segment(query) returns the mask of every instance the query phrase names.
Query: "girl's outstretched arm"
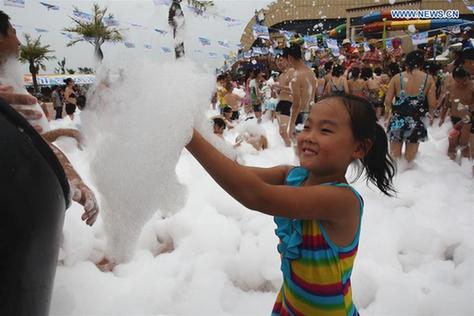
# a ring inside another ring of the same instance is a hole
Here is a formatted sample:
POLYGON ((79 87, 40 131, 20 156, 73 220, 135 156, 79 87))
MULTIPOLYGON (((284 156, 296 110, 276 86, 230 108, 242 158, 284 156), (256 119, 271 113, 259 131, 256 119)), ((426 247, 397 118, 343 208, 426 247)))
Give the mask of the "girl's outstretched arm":
MULTIPOLYGON (((354 219, 353 216, 359 216, 359 203, 357 198, 349 188, 321 185, 298 187, 294 187, 265 183, 270 181, 265 181, 255 173, 247 167, 240 166, 232 160, 227 158, 205 140, 198 132, 195 130, 191 141, 186 147, 188 150, 199 162, 221 187, 238 201, 248 208, 275 216, 280 216, 298 219, 316 219, 337 222, 341 222, 354 219)), ((278 170, 282 176, 288 172, 283 169, 278 170)))

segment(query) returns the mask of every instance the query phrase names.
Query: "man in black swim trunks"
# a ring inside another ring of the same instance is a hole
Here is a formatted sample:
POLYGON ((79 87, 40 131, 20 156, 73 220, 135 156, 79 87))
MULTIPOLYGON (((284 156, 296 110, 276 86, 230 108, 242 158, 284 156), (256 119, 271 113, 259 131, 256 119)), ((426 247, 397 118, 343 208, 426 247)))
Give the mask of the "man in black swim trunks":
POLYGON ((291 144, 290 138, 288 132, 288 128, 291 114, 292 100, 292 93, 289 84, 291 80, 294 76, 294 69, 290 67, 286 59, 279 55, 276 60, 277 65, 281 71, 281 73, 278 78, 278 81, 271 88, 275 88, 278 94, 278 103, 276 107, 277 117, 279 124, 280 133, 286 145, 288 148, 291 144))

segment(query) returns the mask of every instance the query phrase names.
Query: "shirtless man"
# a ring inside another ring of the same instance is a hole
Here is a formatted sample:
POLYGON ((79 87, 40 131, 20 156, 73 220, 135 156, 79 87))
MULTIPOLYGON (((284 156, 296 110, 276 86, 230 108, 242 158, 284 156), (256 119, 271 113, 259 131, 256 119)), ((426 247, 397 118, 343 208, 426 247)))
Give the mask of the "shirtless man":
POLYGON ((313 71, 303 63, 302 57, 301 46, 293 44, 289 47, 284 49, 283 56, 287 59, 289 63, 295 70, 294 75, 290 82, 290 86, 293 97, 293 103, 291 113, 289 131, 290 137, 294 139, 295 135, 295 130, 298 117, 301 119, 299 121, 304 122, 310 111, 311 106, 314 104, 315 96, 317 88, 317 81, 313 71))
POLYGON ((281 56, 279 56, 276 61, 278 68, 282 71, 278 78, 278 80, 272 87, 277 91, 278 95, 278 103, 276 107, 277 116, 277 120, 279 124, 279 131, 287 147, 291 146, 291 141, 288 132, 288 127, 290 119, 292 103, 293 99, 292 94, 290 87, 290 81, 294 74, 294 69, 289 66, 287 60, 281 56))
POLYGON ((232 111, 232 115, 230 118, 231 121, 238 120, 239 118, 239 102, 241 98, 237 95, 233 93, 233 89, 232 82, 228 81, 225 86, 226 91, 224 97, 224 103, 230 107, 232 111))
POLYGON ((448 155, 451 159, 455 159, 458 146, 461 148, 461 153, 462 157, 469 158, 469 139, 471 127, 471 113, 474 112, 474 84, 470 79, 469 73, 463 67, 459 67, 453 70, 452 79, 446 85, 443 99, 441 116, 439 124, 440 126, 444 123, 448 110, 449 110, 453 126, 460 131, 454 133, 449 142, 448 155))

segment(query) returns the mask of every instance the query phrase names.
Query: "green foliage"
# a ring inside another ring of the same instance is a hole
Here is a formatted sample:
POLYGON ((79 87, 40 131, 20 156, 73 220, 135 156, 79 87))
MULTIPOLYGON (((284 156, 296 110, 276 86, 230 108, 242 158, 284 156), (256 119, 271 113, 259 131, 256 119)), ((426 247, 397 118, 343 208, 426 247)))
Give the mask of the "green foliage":
POLYGON ((46 68, 44 64, 44 61, 55 59, 55 56, 49 55, 55 50, 51 50, 49 45, 42 46, 41 41, 41 36, 33 40, 29 34, 25 34, 24 36, 26 44, 20 46, 20 61, 23 63, 29 63, 30 67, 30 73, 32 69, 37 74, 40 68, 44 71, 46 68))
POLYGON ((207 1, 191 0, 187 0, 188 5, 196 9, 198 14, 203 14, 209 7, 214 6, 214 5, 213 1, 207 1))
MULTIPOLYGON (((79 42, 86 41, 95 46, 95 50, 101 60, 103 56, 100 48, 105 42, 110 42, 114 43, 124 41, 123 35, 120 32, 120 30, 112 26, 107 26, 104 21, 108 19, 113 20, 114 17, 112 13, 107 14, 107 7, 101 9, 99 5, 96 2, 93 6, 92 21, 83 21, 76 18, 70 17, 75 25, 72 27, 65 28, 64 31, 78 34, 81 37, 74 39, 67 44, 68 47, 72 46, 79 42)), ((75 6, 74 10, 78 10, 75 6)))

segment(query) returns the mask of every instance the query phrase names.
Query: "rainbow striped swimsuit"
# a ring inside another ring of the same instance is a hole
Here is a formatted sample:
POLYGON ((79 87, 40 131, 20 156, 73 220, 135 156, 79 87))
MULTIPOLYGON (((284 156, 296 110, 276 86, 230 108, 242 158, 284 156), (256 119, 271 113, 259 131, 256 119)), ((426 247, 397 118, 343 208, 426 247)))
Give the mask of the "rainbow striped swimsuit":
MULTIPOLYGON (((359 314, 352 300, 352 295, 350 279, 354 261, 357 253, 360 229, 360 224, 352 244, 346 247, 338 247, 330 239, 323 226, 316 220, 298 220, 282 217, 274 217, 277 226, 276 233, 280 240, 278 250, 281 255, 281 269, 283 273, 283 284, 273 308, 272 316, 300 315, 313 316, 330 316, 335 315, 354 316, 359 314)), ((296 167, 290 171, 286 180, 286 184, 292 186, 300 186, 310 173, 302 167, 296 167)), ((360 195, 349 185, 340 183, 330 183, 322 185, 329 185, 349 187, 359 199, 361 216, 363 209, 363 201, 360 195)))

